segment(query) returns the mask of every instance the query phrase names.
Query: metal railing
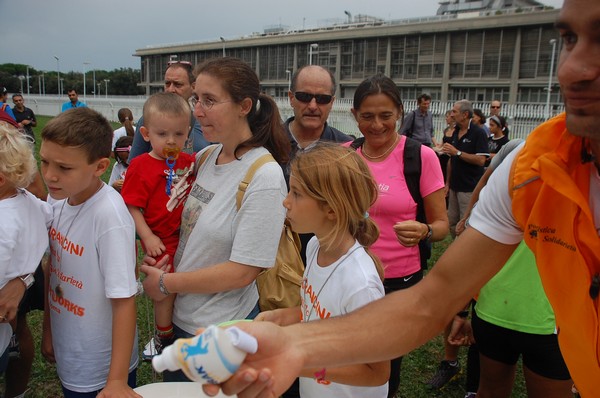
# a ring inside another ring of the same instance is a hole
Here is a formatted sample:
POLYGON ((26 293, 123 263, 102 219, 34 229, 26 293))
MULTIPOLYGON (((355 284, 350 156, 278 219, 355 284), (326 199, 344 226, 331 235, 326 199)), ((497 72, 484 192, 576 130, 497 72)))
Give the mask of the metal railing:
MULTIPOLYGON (((508 104, 504 103, 501 114, 506 117, 509 125, 509 138, 526 138, 533 129, 546 119, 546 107, 542 104, 508 104)), ((117 121, 118 109, 126 107, 131 109, 135 119, 141 118, 143 105, 147 97, 141 96, 130 97, 120 96, 119 97, 97 98, 87 98, 88 106, 99 112, 112 121, 117 121)), ((356 136, 361 136, 356 123, 351 113, 352 99, 336 99, 328 119, 330 125, 348 134, 356 136)), ((62 104, 68 100, 66 97, 60 98, 53 96, 41 96, 31 95, 26 98, 26 106, 32 109, 36 115, 54 116, 60 113, 62 104)), ((453 107, 454 101, 432 101, 430 109, 433 114, 434 127, 437 139, 441 140, 442 132, 446 125, 445 120, 445 112, 453 107)), ((292 110, 287 97, 274 98, 279 108, 281 115, 284 120, 293 115, 292 110)), ((472 107, 482 109, 485 114, 489 109, 489 102, 474 102, 472 107)), ((549 113, 552 117, 564 111, 564 106, 553 105, 549 113)), ((416 100, 404 102, 406 113, 416 108, 416 100)))

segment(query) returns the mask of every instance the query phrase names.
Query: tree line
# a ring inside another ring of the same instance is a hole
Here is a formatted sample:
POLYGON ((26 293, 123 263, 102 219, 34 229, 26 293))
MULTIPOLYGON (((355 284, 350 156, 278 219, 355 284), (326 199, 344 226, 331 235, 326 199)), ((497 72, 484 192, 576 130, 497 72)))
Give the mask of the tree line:
MULTIPOLYGON (((95 93, 99 95, 105 95, 106 84, 103 80, 109 80, 108 85, 109 95, 140 95, 145 93, 137 84, 141 82, 141 73, 139 69, 125 68, 120 68, 111 71, 99 70, 100 69, 86 71, 85 77, 86 85, 86 94, 91 96, 95 93)), ((0 85, 5 86, 10 93, 19 93, 23 87, 23 93, 27 94, 27 65, 21 64, 6 63, 0 65, 0 85)), ((29 66, 29 94, 59 94, 58 71, 40 71, 29 66)), ((83 94, 83 72, 65 72, 60 72, 62 95, 69 89, 75 88, 79 94, 83 94)))

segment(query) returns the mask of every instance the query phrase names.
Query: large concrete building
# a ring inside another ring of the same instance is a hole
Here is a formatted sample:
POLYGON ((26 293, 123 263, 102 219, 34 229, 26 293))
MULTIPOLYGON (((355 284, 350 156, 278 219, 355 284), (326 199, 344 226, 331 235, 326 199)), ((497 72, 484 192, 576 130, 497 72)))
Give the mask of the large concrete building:
MULTIPOLYGON (((171 58, 199 63, 206 59, 225 55, 242 58, 252 66, 260 78, 264 91, 273 96, 286 96, 292 71, 311 62, 329 68, 336 77, 338 98, 351 98, 356 87, 363 79, 379 72, 389 75, 400 87, 403 98, 412 99, 422 92, 429 92, 434 100, 449 101, 467 98, 473 101, 482 102, 498 99, 512 104, 523 103, 538 104, 546 102, 552 66, 554 75, 561 41, 553 26, 559 11, 530 0, 440 0, 440 7, 436 16, 403 20, 386 20, 363 15, 353 16, 346 11, 348 18, 340 21, 333 21, 317 28, 293 30, 283 26, 270 27, 262 33, 255 33, 239 38, 160 46, 150 46, 136 51, 135 55, 141 58, 142 84, 148 95, 161 89, 166 65, 171 58)), ((551 88, 551 104, 560 104, 560 94, 555 78, 551 88)))

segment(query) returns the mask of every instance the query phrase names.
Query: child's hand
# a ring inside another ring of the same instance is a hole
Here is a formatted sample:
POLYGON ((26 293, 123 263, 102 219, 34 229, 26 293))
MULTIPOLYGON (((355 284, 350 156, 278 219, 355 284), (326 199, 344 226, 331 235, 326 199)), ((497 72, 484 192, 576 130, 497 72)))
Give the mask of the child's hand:
POLYGON ((103 398, 123 397, 138 398, 142 398, 142 396, 138 394, 129 387, 125 381, 117 380, 108 381, 106 385, 102 391, 96 397, 103 398))
POLYGON ((254 320, 257 321, 265 321, 274 323, 280 326, 285 326, 296 323, 300 322, 300 307, 293 307, 291 308, 287 308, 277 309, 269 311, 265 311, 258 314, 254 320))
POLYGON ((161 255, 166 249, 165 245, 163 243, 159 237, 153 234, 142 240, 147 254, 153 257, 157 257, 161 255))
POLYGON ((112 187, 118 191, 120 192, 123 186, 124 180, 125 179, 120 179, 113 182, 112 187))

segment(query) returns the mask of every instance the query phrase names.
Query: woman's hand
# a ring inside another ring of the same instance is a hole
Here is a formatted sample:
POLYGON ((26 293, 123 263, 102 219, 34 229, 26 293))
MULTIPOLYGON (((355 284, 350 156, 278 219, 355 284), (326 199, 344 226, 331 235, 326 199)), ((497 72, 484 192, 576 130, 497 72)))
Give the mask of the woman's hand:
MULTIPOLYGON (((140 271, 146 275, 143 282, 144 292, 155 301, 160 301, 167 297, 166 295, 162 293, 159 287, 159 280, 162 274, 165 274, 172 266, 168 264, 170 256, 166 255, 157 262, 153 257, 145 256, 142 264, 140 267, 140 271)), ((163 275, 163 283, 165 277, 163 275)))
POLYGON ((25 293, 25 284, 18 278, 14 278, 7 283, 0 291, 0 323, 9 322, 15 318, 17 314, 19 304, 25 293))
POLYGON ((396 234, 398 240, 400 244, 406 247, 412 247, 418 245, 420 241, 427 235, 428 231, 427 225, 417 221, 413 220, 409 220, 407 221, 399 222, 394 225, 394 230, 396 234))

